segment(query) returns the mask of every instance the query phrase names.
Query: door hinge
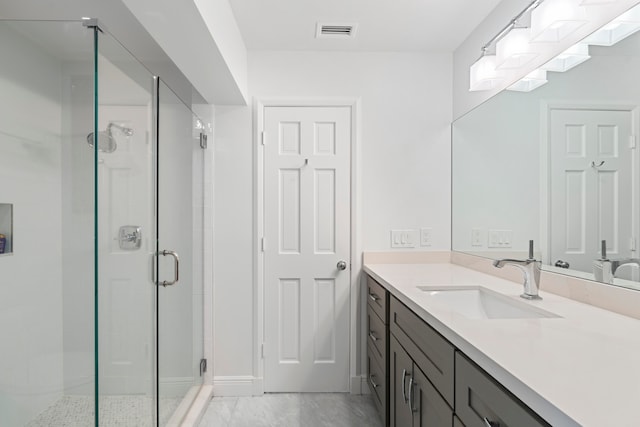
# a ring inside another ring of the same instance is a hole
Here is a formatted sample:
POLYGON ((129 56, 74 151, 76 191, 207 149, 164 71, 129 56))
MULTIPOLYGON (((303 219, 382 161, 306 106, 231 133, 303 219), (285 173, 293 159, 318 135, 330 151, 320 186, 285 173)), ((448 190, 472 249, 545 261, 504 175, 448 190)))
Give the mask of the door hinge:
POLYGON ((637 247, 636 238, 632 237, 630 239, 630 250, 632 251, 636 251, 637 247))
POLYGON ((261 345, 261 356, 263 360, 265 357, 265 344, 264 341, 261 345))
POLYGON ((263 131, 261 133, 261 145, 266 145, 266 133, 267 132, 263 131))
POLYGON ((632 149, 636 149, 637 146, 636 137, 635 135, 631 135, 629 138, 629 148, 632 149))
POLYGON ((207 370, 207 359, 203 358, 200 362, 200 376, 204 376, 203 375, 207 370))
POLYGON ((200 147, 203 149, 207 149, 207 145, 208 136, 204 133, 201 132, 200 135, 200 147))
POLYGON ((265 252, 266 245, 265 242, 265 238, 263 237, 262 236, 260 245, 261 249, 261 252, 265 252))

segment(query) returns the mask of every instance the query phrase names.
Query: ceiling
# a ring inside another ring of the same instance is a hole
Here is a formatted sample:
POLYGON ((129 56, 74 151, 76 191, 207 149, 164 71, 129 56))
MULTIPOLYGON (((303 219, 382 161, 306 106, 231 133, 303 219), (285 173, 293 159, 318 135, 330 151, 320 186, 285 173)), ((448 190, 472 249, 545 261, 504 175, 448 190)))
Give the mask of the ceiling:
POLYGON ((248 50, 335 50, 358 51, 410 51, 453 52, 501 0, 229 0, 248 50), (358 27, 354 38, 330 39, 319 39, 315 37, 316 23, 357 23, 358 27))

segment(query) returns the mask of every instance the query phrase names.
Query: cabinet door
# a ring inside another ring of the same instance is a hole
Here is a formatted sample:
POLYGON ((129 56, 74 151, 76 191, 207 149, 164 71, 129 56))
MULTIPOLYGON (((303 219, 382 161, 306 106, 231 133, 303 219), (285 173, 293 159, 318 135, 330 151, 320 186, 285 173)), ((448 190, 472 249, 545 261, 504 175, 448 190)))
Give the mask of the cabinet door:
POLYGON ((417 365, 413 365, 413 375, 409 385, 409 399, 413 412, 413 427, 451 427, 453 422, 453 412, 446 402, 440 395, 417 365))
POLYGON ((405 351, 394 337, 390 334, 390 362, 389 366, 390 374, 389 397, 390 413, 390 427, 412 427, 413 414, 411 409, 408 404, 408 387, 412 372, 413 362, 405 351))

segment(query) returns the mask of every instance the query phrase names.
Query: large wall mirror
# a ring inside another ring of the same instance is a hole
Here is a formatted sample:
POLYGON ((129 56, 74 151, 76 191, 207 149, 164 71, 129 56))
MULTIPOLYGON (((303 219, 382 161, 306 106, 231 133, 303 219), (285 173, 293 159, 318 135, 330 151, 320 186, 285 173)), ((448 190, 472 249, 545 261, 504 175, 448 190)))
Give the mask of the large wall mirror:
POLYGON ((506 257, 526 258, 529 240, 535 240, 535 257, 542 260, 545 269, 640 290, 640 265, 635 263, 640 256, 640 31, 610 46, 588 45, 589 59, 566 72, 547 72, 548 83, 530 92, 503 91, 453 123, 453 210, 452 250, 496 259, 506 257), (606 242, 605 258, 612 261, 615 277, 596 271, 603 256, 602 240, 606 242))

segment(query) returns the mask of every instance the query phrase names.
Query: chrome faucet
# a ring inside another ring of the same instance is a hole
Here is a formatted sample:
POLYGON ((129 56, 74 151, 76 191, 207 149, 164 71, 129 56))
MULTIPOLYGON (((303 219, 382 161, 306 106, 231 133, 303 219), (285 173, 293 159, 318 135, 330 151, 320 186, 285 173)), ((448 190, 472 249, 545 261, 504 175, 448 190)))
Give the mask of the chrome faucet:
POLYGON ((531 300, 540 299, 542 298, 538 295, 541 269, 541 261, 534 259, 533 252, 533 240, 529 240, 529 258, 524 260, 510 259, 504 259, 494 260, 493 265, 497 268, 501 268, 507 265, 512 265, 521 269, 524 275, 524 293, 520 295, 523 298, 531 300))

